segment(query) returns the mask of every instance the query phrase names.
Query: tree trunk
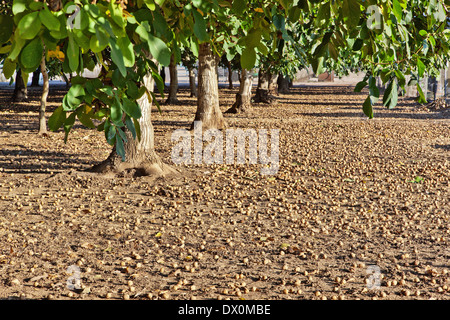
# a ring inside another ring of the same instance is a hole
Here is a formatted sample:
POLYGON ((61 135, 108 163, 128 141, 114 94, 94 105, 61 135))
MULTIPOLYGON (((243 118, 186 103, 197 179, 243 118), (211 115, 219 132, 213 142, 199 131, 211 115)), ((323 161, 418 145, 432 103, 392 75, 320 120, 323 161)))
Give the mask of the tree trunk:
POLYGON ((278 84, 277 86, 278 80, 278 74, 273 74, 271 73, 269 77, 269 96, 271 96, 273 100, 275 98, 274 95, 278 95, 278 84))
POLYGON ((171 58, 169 67, 170 77, 169 95, 166 101, 166 104, 174 104, 178 103, 177 95, 178 87, 177 65, 175 61, 175 55, 172 55, 171 58))
POLYGON ((244 113, 249 112, 252 108, 251 102, 251 98, 253 78, 252 72, 248 70, 243 69, 241 72, 241 78, 239 91, 236 95, 236 101, 230 109, 225 112, 227 113, 244 113))
POLYGON ((32 81, 30 86, 33 87, 38 87, 39 85, 40 76, 41 72, 41 68, 40 67, 35 71, 33 72, 32 81))
POLYGON ((278 77, 278 92, 286 94, 290 92, 290 78, 286 76, 286 77, 282 74, 280 73, 278 77))
POLYGON ((160 75, 163 81, 163 82, 165 86, 166 76, 165 72, 165 68, 166 67, 162 66, 160 71, 160 75))
MULTIPOLYGON (((102 173, 115 173, 126 174, 134 176, 149 176, 147 175, 162 176, 176 171, 163 162, 157 154, 154 147, 154 130, 151 121, 151 113, 152 103, 147 94, 145 94, 137 101, 141 109, 142 116, 139 120, 141 135, 141 140, 135 139, 134 140, 130 132, 126 131, 127 140, 124 144, 126 159, 124 163, 121 157, 116 153, 115 146, 107 159, 101 163, 93 167, 90 171, 102 173)), ((151 75, 147 75, 144 79, 144 83, 148 90, 153 90, 154 86, 154 82, 151 75)))
POLYGON ((62 8, 62 0, 48 0, 48 5, 50 9, 50 10, 55 11, 53 12, 60 11, 62 8))
POLYGON ((43 89, 41 98, 41 102, 39 112, 39 134, 46 134, 47 132, 46 118, 45 115, 47 99, 49 91, 49 79, 47 69, 46 71, 45 55, 43 55, 41 62, 40 68, 43 76, 43 89))
POLYGON ((69 89, 71 84, 70 85, 70 81, 64 73, 65 72, 61 72, 61 75, 66 84, 66 89, 69 89))
POLYGON ((229 89, 233 89, 233 81, 232 77, 233 73, 232 66, 231 62, 227 60, 228 75, 229 89))
POLYGON ((24 81, 23 77, 22 76, 22 72, 19 68, 16 75, 15 87, 12 98, 13 103, 14 102, 22 102, 27 101, 28 98, 27 93, 27 85, 24 81))
POLYGON ((197 89, 195 75, 194 68, 188 68, 189 74, 190 93, 190 97, 197 97, 197 89))
POLYGON ((258 74, 258 83, 255 97, 254 98, 255 103, 270 103, 271 101, 270 97, 269 96, 269 82, 271 77, 269 72, 263 71, 261 68, 258 74))
POLYGON ((254 99, 254 103, 264 103, 269 104, 273 102, 274 98, 274 94, 277 94, 276 90, 277 76, 278 75, 274 75, 268 71, 262 70, 260 69, 258 76, 258 85, 254 99))
MULTIPOLYGON (((219 94, 217 76, 218 57, 213 54, 209 43, 200 43, 199 54, 198 83, 198 90, 197 109, 194 121, 202 121, 202 127, 204 130, 213 129, 222 129, 226 128, 226 124, 219 106, 219 94)), ((194 129, 194 123, 192 123, 191 129, 194 129)))

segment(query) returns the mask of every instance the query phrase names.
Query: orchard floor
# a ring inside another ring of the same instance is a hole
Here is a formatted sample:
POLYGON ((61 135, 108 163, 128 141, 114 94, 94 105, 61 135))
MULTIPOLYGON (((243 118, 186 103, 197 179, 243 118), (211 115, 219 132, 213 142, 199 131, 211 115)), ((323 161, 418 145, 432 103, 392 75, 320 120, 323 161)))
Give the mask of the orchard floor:
MULTIPOLYGON (((1 89, 0 100, 0 298, 7 299, 305 299, 450 299, 449 201, 450 197, 450 124, 448 111, 433 112, 420 109, 411 101, 401 100, 398 108, 389 112, 380 105, 375 108, 375 119, 367 121, 361 110, 365 95, 353 93, 350 86, 295 86, 290 94, 279 95, 275 105, 255 105, 250 116, 225 115, 230 128, 280 129, 280 168, 275 176, 260 175, 261 165, 173 165, 171 133, 177 129, 188 129, 194 117, 196 103, 183 88, 179 93, 180 105, 161 105, 162 113, 153 112, 157 150, 164 160, 180 171, 176 176, 157 179, 149 177, 113 177, 89 174, 83 171, 107 157, 110 150, 101 133, 75 126, 66 145, 61 131, 43 136, 36 135, 39 89, 30 89, 31 102, 13 106, 7 101, 12 91, 1 89)), ((224 112, 234 101, 235 90, 221 89, 221 107, 224 112)), ((53 88, 49 110, 56 108, 64 91, 53 88)))

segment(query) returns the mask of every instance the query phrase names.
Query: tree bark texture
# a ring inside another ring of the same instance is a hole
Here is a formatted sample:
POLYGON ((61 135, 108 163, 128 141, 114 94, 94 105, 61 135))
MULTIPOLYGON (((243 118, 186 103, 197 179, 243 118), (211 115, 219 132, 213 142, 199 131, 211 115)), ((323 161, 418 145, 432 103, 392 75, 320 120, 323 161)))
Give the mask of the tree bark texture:
POLYGON ((189 76, 190 93, 190 97, 197 97, 197 90, 196 79, 195 75, 194 68, 188 68, 189 76))
POLYGON ((258 76, 258 85, 254 99, 254 103, 264 103, 269 104, 273 102, 274 98, 274 94, 277 94, 276 90, 276 86, 278 75, 274 75, 268 71, 260 70, 258 76))
POLYGON ((35 71, 33 73, 31 85, 31 87, 38 87, 39 85, 40 76, 41 72, 41 68, 40 67, 35 71))
POLYGON ((175 61, 175 57, 176 56, 172 55, 169 67, 170 79, 169 93, 168 97, 166 101, 166 104, 174 104, 178 103, 177 95, 178 89, 178 82, 177 65, 175 61))
POLYGON ((233 81, 232 77, 233 73, 232 66, 231 62, 227 60, 228 77, 229 87, 229 89, 233 89, 233 81))
POLYGON ((280 73, 278 77, 278 93, 283 93, 285 94, 290 92, 290 78, 286 76, 282 76, 284 75, 280 73))
POLYGON ((39 112, 39 134, 45 134, 47 131, 47 127, 45 114, 47 101, 49 90, 49 80, 48 73, 46 69, 45 55, 43 55, 40 66, 41 72, 43 76, 43 91, 42 91, 40 107, 39 112))
MULTIPOLYGON (((133 138, 130 132, 126 131, 127 140, 124 144, 126 159, 124 163, 121 157, 117 154, 114 147, 109 157, 103 162, 95 166, 91 171, 103 173, 126 173, 138 176, 163 176, 176 171, 163 162, 157 154, 154 145, 154 131, 151 119, 151 114, 152 102, 146 93, 137 101, 141 109, 142 116, 139 120, 141 135, 140 140, 133 138)), ((154 89, 154 81, 151 75, 147 75, 144 79, 144 84, 149 91, 154 89)))
POLYGON ((234 104, 230 109, 225 112, 227 113, 244 113, 248 112, 252 109, 251 100, 252 88, 253 80, 253 76, 251 71, 243 69, 241 72, 240 86, 239 91, 236 95, 236 99, 234 104))
POLYGON ((12 98, 13 103, 14 102, 22 102, 27 101, 28 98, 27 93, 27 86, 24 82, 24 80, 22 76, 22 72, 19 68, 16 75, 15 87, 12 98))
POLYGON ((51 11, 55 11, 53 12, 60 11, 62 8, 62 0, 47 0, 48 5, 51 11))
MULTIPOLYGON (((213 54, 209 43, 200 43, 199 54, 198 83, 198 88, 197 109, 194 121, 202 121, 202 126, 204 130, 213 129, 222 129, 226 128, 226 124, 219 106, 219 93, 217 75, 218 57, 213 54)), ((191 129, 194 129, 194 123, 192 123, 191 129)))

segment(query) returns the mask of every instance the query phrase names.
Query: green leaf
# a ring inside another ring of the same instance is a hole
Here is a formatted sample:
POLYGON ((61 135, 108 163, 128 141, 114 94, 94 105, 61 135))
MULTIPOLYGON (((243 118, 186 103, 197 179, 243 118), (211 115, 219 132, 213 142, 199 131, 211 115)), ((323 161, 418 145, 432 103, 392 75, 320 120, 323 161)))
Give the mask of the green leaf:
POLYGON ((402 20, 403 10, 403 9, 399 1, 397 0, 393 0, 393 11, 396 18, 400 21, 402 20))
POLYGON ((388 108, 392 109, 397 105, 398 99, 398 88, 397 83, 395 78, 393 79, 392 79, 387 88, 384 95, 383 100, 383 105, 388 108))
POLYGON ((126 86, 126 80, 122 75, 119 69, 115 69, 112 74, 111 79, 115 87, 122 88, 126 86))
POLYGON ((275 26, 278 30, 284 31, 285 29, 285 17, 280 14, 276 14, 273 18, 273 22, 275 26))
POLYGON ((54 31, 50 31, 50 34, 53 38, 58 39, 63 39, 67 38, 68 34, 67 27, 67 19, 65 15, 63 14, 62 14, 57 17, 60 26, 59 30, 54 31))
POLYGON ((356 85, 356 86, 354 90, 354 92, 361 92, 363 88, 364 89, 367 85, 368 83, 366 81, 362 81, 360 82, 356 85))
POLYGON ((437 13, 435 13, 435 18, 440 22, 442 22, 446 20, 446 10, 444 8, 443 3, 439 2, 437 13))
POLYGON ((190 48, 195 57, 198 58, 199 52, 199 46, 198 44, 194 39, 190 38, 190 48))
POLYGON ((75 122, 76 117, 76 113, 72 113, 66 120, 64 124, 64 128, 65 134, 64 142, 67 143, 68 136, 70 132, 70 131, 73 126, 75 122))
POLYGON ((97 27, 96 32, 96 37, 98 41, 100 47, 104 47, 104 46, 108 45, 108 44, 110 40, 110 36, 107 31, 100 27, 97 27))
POLYGON ((206 22, 203 17, 197 10, 193 10, 192 13, 194 17, 194 33, 200 42, 205 42, 209 40, 209 37, 206 30, 206 22))
POLYGON ((122 53, 125 67, 133 67, 135 63, 135 56, 133 46, 131 42, 128 37, 129 36, 125 36, 118 39, 117 40, 117 45, 122 53))
POLYGON ((7 42, 11 37, 13 33, 13 31, 14 21, 12 17, 4 15, 0 15, 0 45, 7 42))
POLYGON ((241 63, 241 67, 244 69, 251 70, 254 66, 256 62, 256 53, 254 48, 250 47, 246 47, 243 52, 240 59, 241 63))
POLYGON ((17 64, 9 59, 5 59, 5 60, 3 64, 3 69, 2 71, 5 78, 7 79, 11 78, 16 70, 17 64))
POLYGON ((116 134, 116 151, 119 156, 121 156, 123 162, 125 162, 126 159, 125 154, 124 144, 122 138, 121 139, 120 135, 116 134))
POLYGON ((121 124, 123 115, 122 106, 118 98, 116 97, 113 104, 111 106, 111 120, 112 120, 114 124, 119 125, 121 124))
MULTIPOLYGON (((260 53, 266 56, 269 54, 269 50, 266 45, 265 43, 260 41, 257 45, 257 48, 260 53)), ((231 58, 230 61, 232 60, 231 58)))
POLYGON ((406 84, 406 79, 404 75, 401 71, 398 70, 394 70, 396 71, 394 72, 397 78, 399 86, 404 89, 405 89, 404 87, 406 84))
POLYGON ((425 104, 427 103, 427 100, 421 87, 419 81, 416 86, 419 95, 418 99, 418 103, 425 104))
POLYGON ((155 10, 153 13, 154 18, 153 25, 154 28, 157 36, 164 39, 168 42, 172 40, 173 38, 173 33, 167 22, 166 18, 158 11, 160 10, 155 10))
POLYGON ((121 6, 114 2, 115 1, 110 1, 109 6, 109 8, 111 15, 112 20, 121 28, 122 28, 125 26, 125 22, 123 16, 123 12, 121 6))
POLYGON ((369 117, 369 119, 373 119, 373 109, 371 99, 369 95, 365 101, 363 105, 363 111, 365 115, 369 117))
POLYGON ((39 16, 40 20, 44 26, 48 29, 52 31, 59 31, 60 29, 60 22, 58 18, 53 15, 50 11, 47 6, 43 10, 39 11, 39 16))
POLYGON ((135 127, 138 140, 142 139, 141 138, 141 130, 139 121, 137 119, 133 119, 134 127, 135 127))
POLYGON ((330 56, 333 60, 338 61, 338 54, 335 46, 331 41, 328 45, 328 51, 330 56))
POLYGON ((325 25, 327 25, 330 19, 331 13, 331 9, 330 2, 328 1, 326 2, 320 6, 317 16, 314 22, 315 26, 318 27, 322 27, 325 25))
POLYGON ((25 69, 33 71, 37 69, 41 62, 43 55, 43 47, 42 42, 40 38, 36 38, 26 45, 23 49, 20 55, 19 59, 21 64, 25 69))
POLYGON ((295 23, 296 22, 299 20, 302 12, 301 8, 300 8, 297 6, 293 7, 292 7, 289 12, 289 19, 290 21, 295 23))
POLYGON ((41 22, 39 18, 39 12, 33 12, 23 16, 18 25, 19 35, 24 39, 29 40, 27 39, 32 39, 39 33, 41 26, 41 22))
POLYGON ((18 15, 20 13, 25 11, 26 9, 26 4, 30 1, 26 0, 14 0, 13 3, 12 7, 12 11, 14 15, 18 15))
POLYGON ((233 0, 232 7, 233 10, 235 14, 239 16, 243 14, 247 7, 248 0, 233 0))
POLYGON ((137 137, 137 135, 133 120, 128 116, 126 116, 125 121, 126 126, 131 133, 133 137, 133 139, 136 139, 137 137))
POLYGON ((116 127, 113 125, 108 121, 106 121, 104 127, 105 137, 109 145, 114 145, 115 141, 116 131, 116 127))
POLYGON ((363 46, 364 42, 362 39, 358 38, 359 39, 356 39, 352 47, 353 52, 354 51, 358 51, 361 50, 362 46, 363 46))
POLYGON ((29 4, 29 8, 33 11, 37 11, 42 9, 44 7, 44 3, 42 2, 38 2, 35 0, 36 1, 31 1, 29 4))
POLYGON ((14 35, 14 39, 10 54, 9 54, 8 58, 12 61, 15 61, 19 55, 23 47, 26 43, 26 40, 21 37, 20 37, 18 32, 17 31, 14 35))
POLYGON ((147 7, 152 11, 154 11, 156 8, 155 2, 152 0, 143 0, 147 7))
MULTIPOLYGON (((157 72, 152 71, 152 76, 155 81, 158 90, 164 99, 164 82, 160 74, 156 73, 157 72)), ((140 95, 139 96, 140 98, 140 95)))
POLYGON ((311 60, 311 64, 313 68, 314 73, 317 74, 321 74, 325 72, 326 71, 324 67, 324 57, 320 56, 322 57, 314 58, 311 60))
POLYGON ((99 38, 95 36, 91 36, 89 45, 93 53, 98 53, 102 51, 107 47, 108 43, 104 44, 105 43, 100 43, 99 38))
POLYGON ((73 82, 71 87, 64 98, 63 102, 63 106, 64 106, 66 111, 73 110, 77 108, 83 101, 85 94, 84 85, 80 84, 74 84, 73 82))
POLYGON ((69 39, 67 48, 66 57, 68 58, 69 66, 72 72, 73 71, 77 71, 77 70, 79 66, 79 61, 80 49, 73 37, 72 33, 69 33, 69 39))
POLYGON ((378 100, 380 96, 379 88, 377 87, 376 80, 372 75, 369 79, 369 96, 371 101, 371 105, 374 105, 378 100))
POLYGON ((79 120, 82 124, 88 128, 94 129, 96 127, 92 121, 91 117, 86 113, 86 106, 83 106, 77 109, 77 116, 79 120))
POLYGON ((1 46, 0 47, 0 55, 2 55, 10 52, 12 47, 12 46, 10 43, 9 45, 1 46))
POLYGON ((419 77, 423 77, 424 73, 426 68, 424 63, 418 58, 417 59, 417 63, 418 73, 419 77))
POLYGON ((74 37, 75 42, 79 45, 83 52, 84 51, 88 51, 90 48, 90 40, 82 31, 78 29, 74 29, 72 32, 74 37))
POLYGON ((139 106, 136 102, 134 102, 127 98, 123 98, 122 105, 121 104, 122 110, 124 110, 126 114, 133 118, 138 119, 142 116, 140 107, 139 106))
POLYGON ((117 132, 120 136, 123 141, 126 142, 128 141, 126 135, 122 129, 120 128, 116 128, 117 130, 117 132))
POLYGON ((55 132, 56 131, 61 127, 62 127, 65 122, 66 118, 66 113, 63 109, 62 105, 57 108, 49 118, 48 121, 48 126, 50 130, 55 132))
POLYGON ((149 34, 147 30, 146 29, 143 24, 141 24, 136 28, 135 32, 139 35, 140 39, 144 42, 148 42, 149 34))
POLYGON ((111 58, 112 60, 116 65, 121 73, 123 77, 126 77, 127 73, 124 60, 124 56, 123 56, 120 48, 117 44, 114 38, 110 38, 111 58))
POLYGON ((361 12, 360 5, 357 0, 344 0, 343 2, 343 6, 342 8, 344 17, 344 21, 348 29, 350 30, 358 26, 360 19, 361 12))
POLYGON ((160 39, 150 34, 148 34, 148 44, 150 52, 155 59, 161 64, 164 66, 169 66, 171 53, 169 49, 165 43, 160 39))
POLYGON ((139 97, 139 90, 136 84, 132 81, 128 81, 126 82, 127 90, 126 92, 128 97, 134 100, 138 99, 139 97))

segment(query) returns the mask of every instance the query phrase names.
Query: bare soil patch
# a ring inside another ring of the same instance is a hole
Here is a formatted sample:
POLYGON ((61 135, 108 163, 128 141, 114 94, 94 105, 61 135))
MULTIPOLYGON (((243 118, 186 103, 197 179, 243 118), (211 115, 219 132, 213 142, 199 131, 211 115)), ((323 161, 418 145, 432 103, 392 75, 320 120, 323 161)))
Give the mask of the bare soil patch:
MULTIPOLYGON (((177 129, 189 129, 195 113, 196 103, 186 90, 180 89, 178 105, 162 105, 162 113, 153 112, 157 150, 163 159, 181 172, 177 175, 158 179, 134 176, 115 177, 90 174, 82 171, 107 158, 110 150, 101 133, 76 125, 65 146, 62 131, 42 137, 37 135, 39 90, 30 90, 30 103, 11 105, 8 101, 11 91, 1 88, 0 98, 0 298, 59 299, 402 299, 450 299, 449 257, 450 133, 448 110, 428 111, 417 107, 413 101, 403 100, 395 110, 389 111, 378 105, 374 120, 366 120, 361 109, 365 94, 355 94, 348 86, 297 86, 288 94, 278 95, 276 105, 256 105, 249 115, 224 115, 231 128, 280 128, 280 169, 276 176, 259 175, 260 165, 173 165, 171 161, 171 133, 177 129), (370 275, 369 270, 380 270, 380 289, 369 289, 377 275, 370 275), (71 290, 66 281, 79 275, 82 287, 71 290)), ((232 105, 237 89, 231 90, 221 89, 221 108, 224 112, 232 105)), ((56 87, 49 110, 56 107, 63 91, 56 87)))

